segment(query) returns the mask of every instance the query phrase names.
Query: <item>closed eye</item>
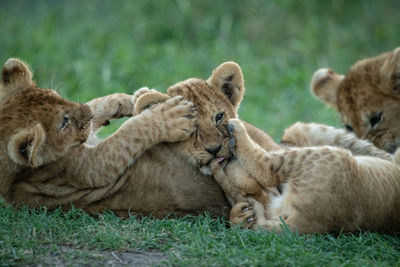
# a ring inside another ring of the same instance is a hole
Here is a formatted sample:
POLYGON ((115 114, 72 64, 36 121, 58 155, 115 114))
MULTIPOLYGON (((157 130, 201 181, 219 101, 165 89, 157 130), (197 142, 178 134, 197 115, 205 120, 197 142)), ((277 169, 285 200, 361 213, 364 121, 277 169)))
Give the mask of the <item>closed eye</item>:
POLYGON ((371 127, 373 127, 377 125, 382 119, 382 112, 378 112, 380 113, 377 113, 370 118, 370 123, 371 127))

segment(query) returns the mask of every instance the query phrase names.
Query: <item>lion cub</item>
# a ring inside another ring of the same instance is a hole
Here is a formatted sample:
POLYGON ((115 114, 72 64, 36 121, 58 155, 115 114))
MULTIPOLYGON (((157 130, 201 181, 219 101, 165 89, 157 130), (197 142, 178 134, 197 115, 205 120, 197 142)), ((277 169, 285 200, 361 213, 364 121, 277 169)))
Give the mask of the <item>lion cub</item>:
MULTIPOLYGON (((100 143, 88 145, 88 138, 93 137, 95 132, 110 119, 122 116, 131 116, 135 99, 131 96, 124 94, 116 94, 96 99, 85 105, 68 101, 59 96, 54 90, 43 89, 36 86, 32 79, 33 74, 25 63, 17 59, 9 59, 3 67, 0 82, 0 196, 17 207, 24 205, 31 207, 45 206, 51 209, 59 207, 69 208, 71 204, 92 213, 106 209, 118 210, 116 206, 106 202, 107 198, 114 195, 123 186, 127 179, 123 175, 145 151, 157 144, 164 142, 176 142, 188 139, 196 129, 197 119, 193 104, 179 96, 169 99, 153 108, 129 119, 112 135, 100 143), (102 200, 107 203, 93 210, 92 205, 98 204, 102 200)), ((125 199, 119 203, 129 202, 125 199)))
MULTIPOLYGON (((231 136, 230 144, 232 152, 236 158, 227 164, 225 168, 215 160, 212 165, 214 177, 224 190, 234 206, 231 212, 230 219, 233 224, 243 223, 245 227, 254 229, 263 228, 280 232, 284 223, 293 231, 297 231, 302 234, 319 232, 324 233, 342 230, 346 232, 351 232, 359 229, 392 233, 400 231, 400 165, 392 161, 390 155, 380 154, 373 156, 365 156, 353 155, 351 150, 329 146, 291 148, 284 150, 266 151, 252 141, 240 121, 231 118, 228 125, 228 130, 231 136)), ((366 145, 368 150, 370 145, 362 139, 354 142, 352 146, 362 151, 361 146, 366 145)), ((314 124, 293 126, 307 128, 317 126, 314 124)), ((397 152, 394 157, 398 163, 400 152, 397 152)))
POLYGON ((337 74, 331 69, 319 69, 314 73, 311 84, 311 91, 315 97, 338 111, 347 130, 352 132, 360 138, 367 139, 373 143, 378 147, 391 153, 395 152, 400 145, 400 123, 397 122, 400 115, 400 47, 395 49, 374 57, 361 60, 355 63, 345 75, 337 74))

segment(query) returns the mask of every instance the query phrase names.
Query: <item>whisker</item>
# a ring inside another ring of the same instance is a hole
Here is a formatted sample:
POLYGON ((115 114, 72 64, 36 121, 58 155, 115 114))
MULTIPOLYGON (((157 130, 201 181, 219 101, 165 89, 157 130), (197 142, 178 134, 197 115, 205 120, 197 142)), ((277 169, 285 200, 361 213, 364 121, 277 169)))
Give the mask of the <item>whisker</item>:
POLYGON ((54 73, 51 78, 50 87, 50 88, 55 90, 54 87, 54 82, 56 75, 55 73, 54 73))
POLYGON ((81 79, 78 85, 77 92, 77 102, 80 103, 80 90, 83 83, 83 79, 82 81, 81 79))

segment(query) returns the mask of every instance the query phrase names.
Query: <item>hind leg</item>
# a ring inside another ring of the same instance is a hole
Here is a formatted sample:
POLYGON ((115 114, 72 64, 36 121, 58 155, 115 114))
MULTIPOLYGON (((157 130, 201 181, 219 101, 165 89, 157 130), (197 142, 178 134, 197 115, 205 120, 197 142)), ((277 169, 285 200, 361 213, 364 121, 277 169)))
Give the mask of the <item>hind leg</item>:
POLYGON ((232 209, 230 215, 230 222, 234 224, 240 225, 244 228, 257 230, 258 229, 265 229, 272 232, 280 233, 286 226, 292 231, 296 231, 297 229, 293 223, 292 223, 290 218, 285 220, 280 217, 273 219, 267 218, 265 215, 265 210, 264 205, 259 202, 255 201, 249 201, 245 202, 240 202, 235 205, 232 209))
POLYGON ((230 222, 236 225, 240 225, 244 228, 257 230, 258 229, 264 229, 272 232, 281 233, 286 228, 292 232, 295 232, 300 234, 315 233, 324 233, 328 232, 327 226, 316 221, 310 221, 294 211, 287 211, 289 210, 279 212, 275 211, 272 217, 266 216, 264 205, 257 201, 247 200, 249 201, 237 203, 232 209, 230 215, 230 222))

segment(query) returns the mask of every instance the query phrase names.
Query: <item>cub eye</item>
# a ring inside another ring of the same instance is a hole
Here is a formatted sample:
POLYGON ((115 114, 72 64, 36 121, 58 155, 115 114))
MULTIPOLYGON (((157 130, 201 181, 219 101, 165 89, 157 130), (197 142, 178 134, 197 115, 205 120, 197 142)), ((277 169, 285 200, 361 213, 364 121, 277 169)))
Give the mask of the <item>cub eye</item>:
POLYGON ((69 118, 66 116, 64 116, 63 119, 61 126, 61 129, 64 129, 67 125, 69 122, 69 118))
POLYGON ((374 115, 370 118, 370 123, 371 127, 373 127, 379 123, 381 121, 382 117, 382 112, 380 112, 374 115))
POLYGON ((350 125, 346 124, 345 127, 347 131, 352 132, 354 131, 352 127, 350 125))
POLYGON ((224 113, 220 113, 215 116, 215 120, 218 124, 223 118, 224 116, 224 113))

